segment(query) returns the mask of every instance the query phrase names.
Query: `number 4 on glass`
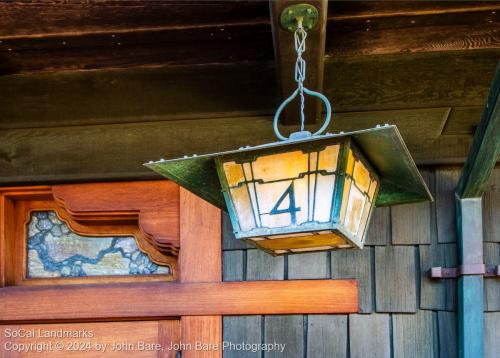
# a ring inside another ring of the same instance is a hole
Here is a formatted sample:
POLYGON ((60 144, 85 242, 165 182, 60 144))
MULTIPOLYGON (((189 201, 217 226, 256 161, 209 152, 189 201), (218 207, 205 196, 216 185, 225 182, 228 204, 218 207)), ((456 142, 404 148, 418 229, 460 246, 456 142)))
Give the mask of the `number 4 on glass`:
POLYGON ((296 223, 296 213, 302 209, 300 207, 296 207, 295 204, 294 188, 293 181, 286 190, 281 196, 278 201, 270 212, 269 214, 273 215, 286 213, 290 213, 292 225, 296 223), (289 204, 288 208, 283 209, 279 209, 279 208, 283 201, 288 195, 289 200, 289 204))

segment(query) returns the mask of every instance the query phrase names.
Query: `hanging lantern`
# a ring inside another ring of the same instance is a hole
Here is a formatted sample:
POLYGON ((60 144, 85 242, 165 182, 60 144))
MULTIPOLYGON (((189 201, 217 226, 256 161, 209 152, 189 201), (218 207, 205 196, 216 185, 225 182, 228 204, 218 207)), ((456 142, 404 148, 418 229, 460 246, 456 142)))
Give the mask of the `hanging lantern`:
MULTIPOLYGON (((347 133, 320 135, 330 123, 331 109, 328 99, 320 93, 309 90, 303 86, 305 74, 305 61, 301 58, 305 47, 306 33, 299 18, 295 35, 295 46, 297 53, 296 73, 295 77, 299 87, 281 105, 274 116, 274 131, 281 141, 254 147, 247 147, 234 151, 150 162, 145 165, 175 182, 229 213, 236 239, 245 240, 272 254, 281 254, 347 248, 363 248, 371 215, 375 206, 383 206, 430 200, 431 196, 396 127, 389 125, 347 133), (316 97, 323 101, 326 112, 324 124, 316 133, 312 134, 304 130, 304 94, 316 97), (280 133, 278 126, 280 112, 296 97, 301 98, 301 130, 287 138, 280 133)), ((307 9, 303 9, 305 17, 307 9)))
POLYGON ((259 247, 277 254, 290 252, 313 251, 356 246, 363 247, 366 229, 380 184, 380 179, 350 138, 351 137, 333 137, 326 140, 302 142, 230 155, 223 155, 216 158, 216 164, 222 189, 232 222, 236 238, 252 240, 259 247))
POLYGON ((396 127, 390 125, 370 129, 340 134, 318 135, 300 139, 295 139, 232 151, 149 163, 145 165, 229 213, 236 239, 246 240, 265 250, 274 254, 363 247, 370 218, 375 206, 384 206, 433 200, 396 127))

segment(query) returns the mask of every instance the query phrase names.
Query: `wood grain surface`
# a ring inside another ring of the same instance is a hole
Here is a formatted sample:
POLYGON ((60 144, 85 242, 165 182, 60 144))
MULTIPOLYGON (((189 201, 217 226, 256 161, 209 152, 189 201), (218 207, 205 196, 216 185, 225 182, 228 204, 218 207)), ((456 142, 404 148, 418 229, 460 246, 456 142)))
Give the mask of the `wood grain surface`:
POLYGON ((0 311, 0 321, 30 321, 112 319, 179 316, 267 314, 347 313, 358 312, 357 285, 354 280, 294 280, 292 281, 260 281, 209 283, 161 283, 155 282, 147 283, 96 285, 81 285, 58 287, 9 287, 0 290, 0 305, 5 308, 0 311))

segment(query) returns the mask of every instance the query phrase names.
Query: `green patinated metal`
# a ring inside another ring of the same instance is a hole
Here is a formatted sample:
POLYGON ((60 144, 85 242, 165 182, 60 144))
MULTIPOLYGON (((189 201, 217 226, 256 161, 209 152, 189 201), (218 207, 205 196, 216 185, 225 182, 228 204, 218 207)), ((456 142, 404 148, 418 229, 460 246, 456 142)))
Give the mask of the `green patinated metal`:
MULTIPOLYGON (((484 264, 483 243, 483 233, 482 196, 487 186, 488 181, 498 159, 500 152, 500 64, 497 68, 482 117, 478 127, 456 191, 456 215, 459 260, 461 265, 484 264)), ((483 342, 484 332, 484 284, 482 275, 462 276, 458 281, 458 354, 459 358, 482 357, 484 352, 483 342)))
POLYGON ((495 166, 500 154, 500 64, 496 70, 494 78, 482 117, 474 136, 474 140, 467 159, 456 191, 460 198, 468 198, 481 197, 485 190, 492 171, 495 166))
POLYGON ((319 13, 316 7, 312 5, 308 4, 296 4, 286 8, 281 12, 280 21, 281 26, 286 30, 293 32, 297 29, 299 18, 302 22, 302 26, 307 30, 314 28, 317 24, 319 19, 319 13))
POLYGON ((228 211, 217 172, 215 158, 223 156, 234 155, 246 156, 265 153, 272 154, 292 146, 307 146, 313 143, 320 145, 350 137, 380 177, 381 184, 376 201, 376 206, 385 206, 434 200, 427 187, 397 129, 393 124, 374 128, 344 133, 322 135, 296 140, 283 141, 254 147, 245 147, 238 150, 153 162, 146 163, 145 166, 174 181, 185 188, 223 210, 228 211))

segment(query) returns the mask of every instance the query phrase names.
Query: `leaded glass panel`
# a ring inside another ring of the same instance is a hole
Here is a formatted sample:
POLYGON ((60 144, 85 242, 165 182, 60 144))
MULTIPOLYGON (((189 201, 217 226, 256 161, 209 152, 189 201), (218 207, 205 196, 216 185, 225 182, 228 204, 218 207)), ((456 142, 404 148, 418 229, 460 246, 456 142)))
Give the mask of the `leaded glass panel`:
POLYGON ((55 211, 36 211, 31 213, 30 221, 27 226, 27 268, 26 272, 27 278, 49 278, 66 277, 142 275, 166 275, 171 274, 169 266, 160 266, 151 261, 138 247, 135 238, 131 236, 107 237, 100 237, 82 236, 72 231, 67 224, 58 217, 55 211))
POLYGON ((323 148, 317 151, 305 152, 301 150, 290 152, 260 156, 243 162, 229 161, 222 164, 230 193, 241 231, 247 231, 258 228, 279 228, 310 223, 326 223, 331 221, 332 204, 340 145, 334 144, 323 148))

